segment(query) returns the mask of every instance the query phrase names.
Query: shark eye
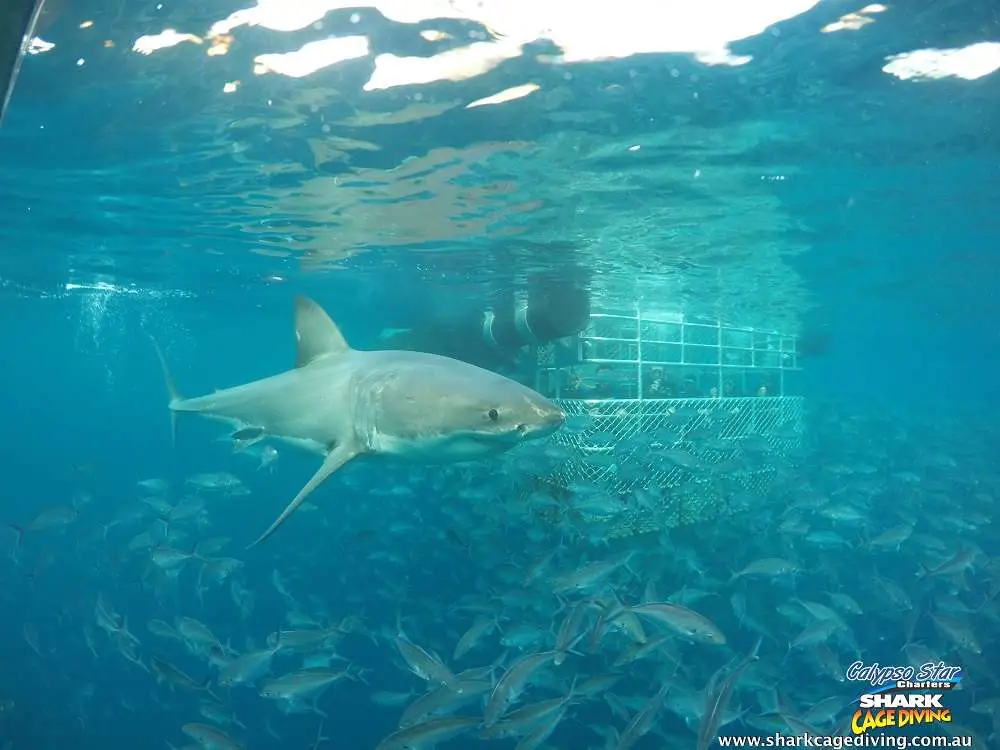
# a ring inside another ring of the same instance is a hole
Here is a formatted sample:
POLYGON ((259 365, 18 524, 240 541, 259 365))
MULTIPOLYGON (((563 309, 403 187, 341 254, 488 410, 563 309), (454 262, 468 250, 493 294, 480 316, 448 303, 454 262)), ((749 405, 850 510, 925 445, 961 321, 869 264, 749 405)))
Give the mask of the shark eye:
POLYGON ((491 408, 487 413, 488 418, 493 422, 497 422, 499 419, 499 413, 497 409, 491 408))

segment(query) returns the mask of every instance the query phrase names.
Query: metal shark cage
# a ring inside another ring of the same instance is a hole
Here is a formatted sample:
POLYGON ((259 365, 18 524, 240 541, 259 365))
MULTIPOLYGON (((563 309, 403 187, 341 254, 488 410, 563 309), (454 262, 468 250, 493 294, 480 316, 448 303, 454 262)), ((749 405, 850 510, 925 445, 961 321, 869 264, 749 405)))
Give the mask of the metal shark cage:
POLYGON ((594 311, 588 327, 577 336, 536 347, 535 389, 557 400, 569 415, 567 427, 556 436, 566 457, 555 472, 539 480, 542 488, 559 501, 560 512, 573 513, 572 496, 582 488, 619 496, 623 511, 610 514, 582 513, 586 521, 608 523, 607 537, 620 537, 707 521, 746 510, 765 495, 782 466, 802 442, 803 398, 792 395, 800 366, 797 336, 691 318, 679 313, 594 311))

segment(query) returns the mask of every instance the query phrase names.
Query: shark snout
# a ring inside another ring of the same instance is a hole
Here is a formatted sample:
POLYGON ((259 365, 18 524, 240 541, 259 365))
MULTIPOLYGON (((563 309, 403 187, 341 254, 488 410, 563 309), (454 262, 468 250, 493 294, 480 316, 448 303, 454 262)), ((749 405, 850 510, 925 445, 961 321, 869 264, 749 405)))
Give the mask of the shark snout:
POLYGON ((561 408, 552 404, 552 408, 547 413, 544 419, 545 423, 555 428, 561 427, 567 419, 567 413, 561 408))
POLYGON ((531 424, 524 424, 518 425, 518 431, 524 434, 528 434, 534 437, 540 437, 553 433, 561 427, 567 418, 565 411, 553 403, 549 402, 533 404, 534 417, 531 424))

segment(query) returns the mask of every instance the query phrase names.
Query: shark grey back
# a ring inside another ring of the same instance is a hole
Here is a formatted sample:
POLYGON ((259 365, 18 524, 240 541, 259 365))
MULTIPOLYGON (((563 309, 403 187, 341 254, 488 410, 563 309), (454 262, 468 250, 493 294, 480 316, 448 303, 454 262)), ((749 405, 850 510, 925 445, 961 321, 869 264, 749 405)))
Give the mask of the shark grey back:
POLYGON ((502 453, 523 442, 547 436, 561 427, 566 415, 557 405, 522 384, 500 375, 448 357, 408 351, 361 351, 351 349, 336 325, 317 303, 303 296, 295 299, 296 369, 193 399, 181 398, 157 346, 169 393, 172 418, 182 412, 196 413, 230 423, 238 434, 283 441, 325 456, 322 465, 281 514, 251 547, 269 537, 327 477, 361 455, 392 455, 428 463, 442 463, 472 460, 502 453))

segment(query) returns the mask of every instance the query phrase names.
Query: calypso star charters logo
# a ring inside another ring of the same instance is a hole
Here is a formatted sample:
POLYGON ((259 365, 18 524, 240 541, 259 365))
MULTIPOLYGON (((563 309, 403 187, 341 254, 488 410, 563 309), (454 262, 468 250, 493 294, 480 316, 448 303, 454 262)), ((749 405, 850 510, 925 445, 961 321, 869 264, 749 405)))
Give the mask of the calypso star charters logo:
POLYGON ((962 678, 962 668, 941 662, 924 664, 918 667, 893 665, 883 666, 876 663, 868 665, 858 660, 847 669, 846 676, 848 680, 868 683, 873 689, 863 692, 857 700, 858 706, 852 717, 851 726, 853 734, 859 735, 878 729, 899 728, 936 723, 950 723, 952 719, 951 709, 945 705, 945 696, 959 685, 962 678))

